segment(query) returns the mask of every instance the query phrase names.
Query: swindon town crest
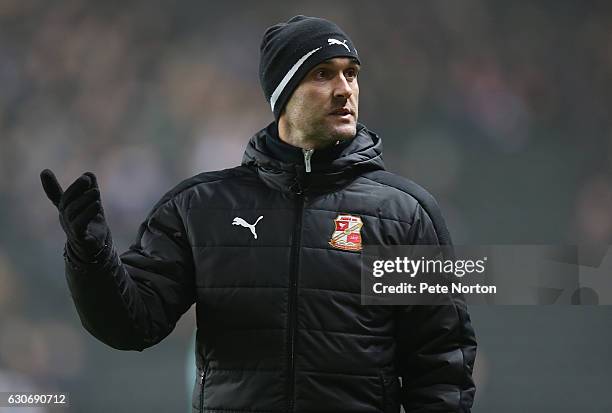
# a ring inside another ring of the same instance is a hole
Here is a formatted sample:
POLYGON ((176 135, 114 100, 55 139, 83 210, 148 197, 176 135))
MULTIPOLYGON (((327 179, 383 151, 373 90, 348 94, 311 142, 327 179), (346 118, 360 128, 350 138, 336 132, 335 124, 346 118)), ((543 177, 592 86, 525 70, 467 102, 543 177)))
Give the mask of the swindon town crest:
POLYGON ((362 249, 362 240, 360 232, 363 225, 363 223, 360 217, 347 214, 339 214, 334 221, 335 227, 330 239, 329 244, 334 247, 339 249, 353 251, 358 251, 362 249))

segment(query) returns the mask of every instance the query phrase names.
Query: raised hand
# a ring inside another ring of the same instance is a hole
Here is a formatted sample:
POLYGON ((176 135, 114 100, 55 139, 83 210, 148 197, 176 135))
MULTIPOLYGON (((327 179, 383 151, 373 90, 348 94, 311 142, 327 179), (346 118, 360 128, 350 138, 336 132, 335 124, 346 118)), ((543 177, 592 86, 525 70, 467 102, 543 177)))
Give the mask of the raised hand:
POLYGON ((94 260, 97 256, 108 244, 110 232, 105 220, 96 176, 91 172, 86 172, 77 179, 64 191, 51 170, 45 168, 40 175, 43 188, 47 196, 58 209, 60 223, 67 236, 68 243, 79 260, 87 262, 94 260))

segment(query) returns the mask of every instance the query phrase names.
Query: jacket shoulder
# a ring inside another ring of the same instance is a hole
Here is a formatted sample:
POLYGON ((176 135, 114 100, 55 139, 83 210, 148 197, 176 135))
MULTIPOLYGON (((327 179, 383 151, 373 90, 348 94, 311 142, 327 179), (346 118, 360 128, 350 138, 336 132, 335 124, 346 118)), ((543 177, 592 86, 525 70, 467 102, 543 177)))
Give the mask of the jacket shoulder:
POLYGON ((434 226, 436 233, 441 244, 453 244, 444 219, 436 199, 425 189, 411 180, 384 170, 378 170, 364 174, 363 177, 385 186, 397 189, 408 196, 415 201, 414 210, 419 206, 425 211, 430 218, 434 226))
POLYGON ((379 170, 375 171, 369 172, 361 176, 384 186, 396 189, 412 198, 420 204, 424 202, 437 205, 435 198, 424 188, 413 181, 409 179, 385 170, 379 170))
POLYGON ((183 180, 176 185, 164 194, 161 199, 157 202, 153 208, 154 211, 167 202, 178 197, 188 196, 188 194, 198 186, 216 182, 223 181, 245 177, 252 175, 252 171, 246 166, 239 166, 222 170, 203 172, 183 180))

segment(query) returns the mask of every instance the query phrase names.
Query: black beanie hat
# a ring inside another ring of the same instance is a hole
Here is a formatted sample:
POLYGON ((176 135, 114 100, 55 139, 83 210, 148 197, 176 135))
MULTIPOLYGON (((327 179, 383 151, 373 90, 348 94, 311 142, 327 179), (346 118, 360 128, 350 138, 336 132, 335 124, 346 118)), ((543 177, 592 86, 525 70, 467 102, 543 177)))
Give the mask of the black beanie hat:
POLYGON ((353 58, 359 62, 357 51, 348 36, 333 22, 320 18, 299 15, 292 18, 287 23, 280 23, 270 27, 265 31, 260 48, 260 61, 259 72, 260 82, 267 100, 270 104, 277 122, 281 112, 292 93, 309 70, 324 61, 336 57, 348 57, 353 58))

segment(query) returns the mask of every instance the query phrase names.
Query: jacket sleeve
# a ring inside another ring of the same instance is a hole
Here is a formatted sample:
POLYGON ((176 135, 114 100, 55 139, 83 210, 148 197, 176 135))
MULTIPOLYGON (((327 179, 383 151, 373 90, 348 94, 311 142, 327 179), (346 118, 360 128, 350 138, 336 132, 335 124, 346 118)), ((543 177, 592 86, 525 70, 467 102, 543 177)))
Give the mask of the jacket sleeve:
MULTIPOLYGON (((476 340, 464 299, 459 295, 448 296, 452 305, 418 305, 398 307, 396 315, 397 363, 402 380, 401 399, 406 413, 444 412, 454 412, 469 413, 474 399, 475 389, 472 374, 476 352, 476 340)), ((410 231, 410 242, 414 245, 439 244, 435 230, 430 218, 423 208, 418 205, 410 231)))
POLYGON ((70 254, 64 254, 66 263, 66 276, 71 294, 83 326, 94 336, 115 349, 140 351, 157 343, 170 334, 181 315, 188 310, 195 300, 194 269, 192 253, 187 238, 187 234, 174 199, 166 195, 154 208, 147 218, 140 226, 136 240, 120 257, 111 245, 107 258, 98 263, 85 265, 70 260, 70 254))

